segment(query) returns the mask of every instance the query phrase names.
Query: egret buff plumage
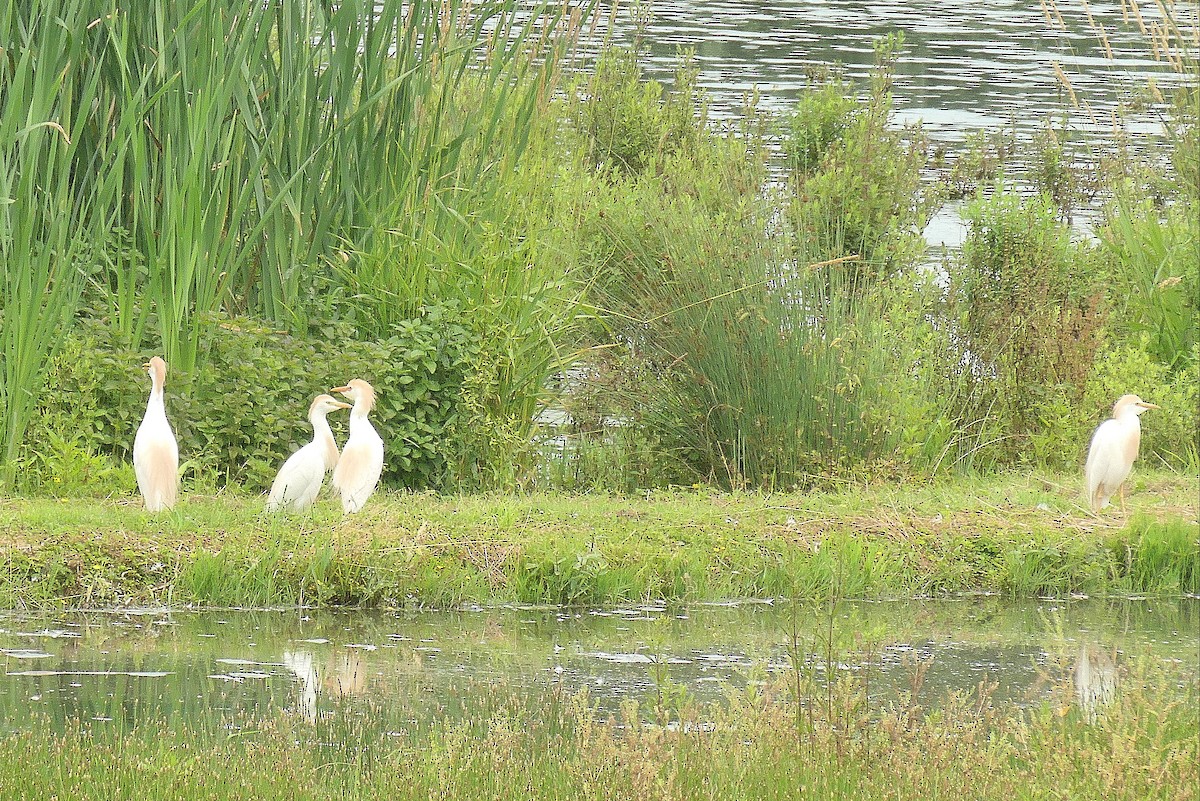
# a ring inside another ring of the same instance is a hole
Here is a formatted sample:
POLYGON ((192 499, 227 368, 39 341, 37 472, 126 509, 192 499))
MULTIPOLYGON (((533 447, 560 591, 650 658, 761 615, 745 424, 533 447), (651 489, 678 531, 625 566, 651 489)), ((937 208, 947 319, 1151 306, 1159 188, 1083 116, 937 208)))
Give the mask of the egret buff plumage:
POLYGON ((1137 395, 1127 394, 1118 399, 1113 408, 1113 416, 1098 427, 1092 436, 1085 467, 1085 477, 1087 497, 1093 511, 1098 511, 1108 506, 1111 496, 1120 492, 1121 505, 1124 509, 1124 484, 1138 455, 1141 433, 1139 416, 1147 410, 1161 408, 1154 404, 1143 401, 1137 395))
POLYGON ((368 419, 368 415, 374 405, 375 393, 370 384, 360 379, 353 379, 345 386, 334 388, 330 392, 339 393, 353 401, 349 424, 349 435, 340 458, 333 472, 332 484, 341 494, 344 513, 353 513, 359 511, 373 492, 381 474, 383 464, 384 446, 382 440, 368 419))
POLYGON ((295 452, 285 461, 273 483, 268 497, 267 508, 271 512, 284 507, 300 512, 312 505, 318 495, 326 473, 334 468, 339 460, 339 453, 327 420, 327 414, 338 409, 348 409, 351 405, 337 400, 327 394, 319 394, 311 403, 308 415, 314 434, 312 441, 295 452))
POLYGON ((136 434, 133 449, 133 459, 136 479, 147 510, 152 513, 172 508, 176 501, 178 481, 178 452, 177 443, 165 412, 164 393, 167 365, 162 358, 155 356, 143 366, 151 380, 152 386, 145 414, 136 434))

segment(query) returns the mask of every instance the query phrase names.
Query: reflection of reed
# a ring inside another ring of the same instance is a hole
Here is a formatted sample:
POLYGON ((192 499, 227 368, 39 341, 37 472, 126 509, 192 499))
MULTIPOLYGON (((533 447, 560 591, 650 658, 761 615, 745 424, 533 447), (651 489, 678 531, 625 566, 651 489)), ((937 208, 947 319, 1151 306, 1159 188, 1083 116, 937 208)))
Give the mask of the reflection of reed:
POLYGON ((1117 675, 1114 653, 1099 646, 1086 644, 1081 644, 1075 660, 1073 675, 1075 692, 1078 703, 1088 720, 1094 720, 1099 708, 1109 704, 1116 695, 1117 675))

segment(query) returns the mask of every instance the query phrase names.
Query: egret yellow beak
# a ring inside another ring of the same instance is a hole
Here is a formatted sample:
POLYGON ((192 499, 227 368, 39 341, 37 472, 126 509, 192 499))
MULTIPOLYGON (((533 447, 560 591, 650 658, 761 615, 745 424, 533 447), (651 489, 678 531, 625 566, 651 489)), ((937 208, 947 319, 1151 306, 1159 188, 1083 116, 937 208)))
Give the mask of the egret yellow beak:
POLYGON ((344 409, 352 408, 352 405, 344 402, 335 401, 334 404, 337 408, 344 409))
POLYGON ((1147 409, 1161 409, 1160 406, 1152 403, 1143 401, 1138 404, 1140 406, 1147 409))
POLYGON ((350 390, 350 386, 342 386, 340 387, 336 387, 330 390, 331 393, 344 393, 350 390))

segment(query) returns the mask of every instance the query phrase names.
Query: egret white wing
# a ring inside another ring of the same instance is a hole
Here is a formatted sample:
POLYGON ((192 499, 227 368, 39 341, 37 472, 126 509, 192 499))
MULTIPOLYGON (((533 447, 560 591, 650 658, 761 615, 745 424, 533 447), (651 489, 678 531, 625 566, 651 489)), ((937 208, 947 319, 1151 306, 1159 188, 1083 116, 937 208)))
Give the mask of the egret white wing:
POLYGON ((310 443, 292 454, 281 468, 272 485, 269 495, 267 506, 268 510, 275 510, 285 505, 289 506, 295 511, 300 511, 311 505, 317 497, 325 475, 324 456, 318 444, 310 443))
POLYGON ((1085 475, 1089 502, 1096 508, 1103 508, 1108 505, 1109 499, 1120 487, 1131 471, 1124 462, 1124 450, 1121 424, 1115 420, 1108 420, 1099 426, 1093 436, 1085 466, 1085 475))
POLYGON ((176 501, 177 487, 178 456, 176 443, 173 438, 151 437, 143 437, 139 435, 135 441, 134 456, 134 467, 138 485, 148 511, 155 512, 173 507, 176 501))

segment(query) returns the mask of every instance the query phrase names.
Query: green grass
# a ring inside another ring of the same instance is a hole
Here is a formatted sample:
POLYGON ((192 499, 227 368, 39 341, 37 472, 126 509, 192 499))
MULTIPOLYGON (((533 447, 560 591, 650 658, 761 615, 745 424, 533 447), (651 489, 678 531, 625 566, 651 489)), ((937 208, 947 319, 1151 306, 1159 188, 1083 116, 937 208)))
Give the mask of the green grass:
POLYGON ((983 591, 1013 596, 1200 593, 1200 549, 1195 476, 1139 472, 1131 487, 1128 523, 1117 512, 1096 517, 1081 508, 1073 478, 1014 475, 928 484, 882 485, 811 494, 725 494, 702 491, 655 492, 632 497, 592 495, 486 495, 378 494, 361 515, 344 519, 332 501, 323 500, 310 515, 267 516, 259 498, 190 495, 173 513, 156 517, 145 513, 135 500, 0 500, 0 551, 8 568, 0 578, 0 607, 96 607, 129 602, 226 606, 321 605, 445 606, 468 602, 515 602, 596 605, 643 600, 690 601, 753 597, 902 597, 983 591))
POLYGON ((221 725, 180 724, 165 720, 130 727, 119 720, 98 726, 83 721, 57 729, 43 720, 25 724, 23 730, 0 737, 0 796, 10 801, 57 798, 154 801, 158 799, 469 799, 918 798, 1027 799, 1100 798, 1109 799, 1188 799, 1200 778, 1200 711, 1194 682, 1181 690, 1148 660, 1132 660, 1122 667, 1121 693, 1090 720, 1072 706, 1069 674, 1049 677, 1056 684, 1048 699, 1027 708, 994 703, 986 680, 974 692, 942 699, 930 710, 915 703, 921 672, 914 669, 914 694, 888 705, 866 703, 860 682, 843 683, 815 698, 804 685, 793 695, 792 676, 730 692, 724 704, 699 705, 678 693, 650 710, 627 701, 617 721, 602 719, 586 696, 567 697, 553 690, 530 697, 482 685, 470 688, 462 715, 418 723, 396 718, 382 698, 341 702, 336 713, 312 723, 280 712, 257 717, 227 716, 221 725))

